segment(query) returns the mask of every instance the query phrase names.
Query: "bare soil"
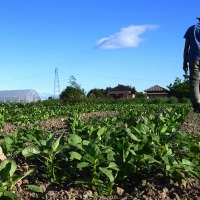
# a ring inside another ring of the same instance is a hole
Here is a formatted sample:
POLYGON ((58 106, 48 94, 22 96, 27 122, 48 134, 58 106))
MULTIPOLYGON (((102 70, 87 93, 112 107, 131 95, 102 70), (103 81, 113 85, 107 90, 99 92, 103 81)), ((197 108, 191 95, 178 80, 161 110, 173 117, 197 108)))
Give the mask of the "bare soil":
MULTIPOLYGON (((37 177, 31 176, 26 178, 16 184, 15 189, 16 193, 21 200, 33 200, 37 199, 52 200, 85 200, 89 199, 94 200, 138 200, 136 199, 144 200, 172 200, 170 199, 179 200, 200 200, 200 186, 199 181, 195 179, 183 180, 179 182, 175 182, 168 178, 160 178, 153 175, 146 179, 139 179, 135 178, 131 180, 128 180, 129 184, 123 188, 116 187, 115 196, 95 196, 94 192, 85 188, 78 187, 72 184, 65 185, 67 184, 54 185, 48 182, 41 182, 37 177), (33 192, 24 187, 25 184, 36 184, 40 186, 44 192, 40 193, 33 192)), ((191 109, 185 121, 178 129, 186 132, 189 134, 192 132, 200 133, 200 114, 193 113, 191 109)), ((56 133, 57 132, 62 132, 67 133, 67 127, 65 123, 59 118, 53 118, 41 123, 43 128, 48 131, 56 133)), ((19 171, 23 171, 28 169, 28 165, 23 157, 19 156, 17 160, 19 171)), ((10 135, 15 129, 16 131, 16 127, 10 123, 6 123, 4 129, 0 131, 10 135)), ((86 118, 90 116, 98 117, 100 115, 105 115, 109 114, 105 112, 103 113, 95 113, 85 114, 84 117, 86 118)), ((112 113, 114 115, 118 113, 112 113)))

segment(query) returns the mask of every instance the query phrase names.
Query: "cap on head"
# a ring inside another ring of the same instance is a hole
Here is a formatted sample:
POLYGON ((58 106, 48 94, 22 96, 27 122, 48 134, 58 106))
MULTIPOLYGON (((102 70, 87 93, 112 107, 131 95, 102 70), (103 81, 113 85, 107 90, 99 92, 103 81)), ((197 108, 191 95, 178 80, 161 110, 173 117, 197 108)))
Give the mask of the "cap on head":
POLYGON ((200 20, 200 16, 197 17, 195 18, 200 20))

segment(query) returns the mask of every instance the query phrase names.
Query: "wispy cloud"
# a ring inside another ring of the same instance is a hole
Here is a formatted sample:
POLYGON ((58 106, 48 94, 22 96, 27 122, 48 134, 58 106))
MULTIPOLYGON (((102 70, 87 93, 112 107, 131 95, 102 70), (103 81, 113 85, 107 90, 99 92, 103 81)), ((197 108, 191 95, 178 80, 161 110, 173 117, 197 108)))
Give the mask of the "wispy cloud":
POLYGON ((138 47, 141 43, 142 42, 146 40, 142 38, 141 39, 140 34, 141 34, 148 30, 156 29, 158 27, 154 25, 146 25, 134 26, 132 25, 128 27, 122 28, 120 32, 115 33, 115 34, 110 36, 107 38, 103 38, 97 41, 95 45, 95 48, 102 49, 110 49, 127 48, 138 47))

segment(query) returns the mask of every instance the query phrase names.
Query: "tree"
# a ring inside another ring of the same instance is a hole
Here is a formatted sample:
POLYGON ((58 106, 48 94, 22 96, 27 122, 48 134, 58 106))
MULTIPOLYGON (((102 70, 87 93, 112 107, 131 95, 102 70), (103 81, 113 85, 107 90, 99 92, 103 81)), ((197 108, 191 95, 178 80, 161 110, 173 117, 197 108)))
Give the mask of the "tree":
POLYGON ((171 84, 170 85, 166 87, 169 89, 169 93, 168 93, 170 97, 173 96, 179 98, 190 98, 189 89, 189 76, 186 74, 182 76, 184 76, 184 80, 182 83, 182 80, 180 78, 176 77, 174 84, 169 83, 171 84))
POLYGON ((105 90, 101 89, 93 88, 95 89, 91 89, 87 95, 87 97, 101 98, 105 98, 106 97, 105 90))
POLYGON ((136 87, 130 86, 132 85, 128 85, 126 86, 130 88, 132 93, 136 93, 137 92, 135 88, 136 87))
POLYGON ((76 82, 76 78, 72 75, 69 77, 69 82, 71 87, 80 89, 82 87, 76 82))
POLYGON ((146 97, 144 93, 142 92, 136 92, 136 98, 145 98, 146 97))
POLYGON ((61 92, 60 97, 61 100, 72 101, 77 101, 83 99, 85 96, 85 92, 83 88, 81 88, 81 86, 77 83, 75 78, 74 76, 70 76, 69 80, 70 86, 68 86, 61 92))

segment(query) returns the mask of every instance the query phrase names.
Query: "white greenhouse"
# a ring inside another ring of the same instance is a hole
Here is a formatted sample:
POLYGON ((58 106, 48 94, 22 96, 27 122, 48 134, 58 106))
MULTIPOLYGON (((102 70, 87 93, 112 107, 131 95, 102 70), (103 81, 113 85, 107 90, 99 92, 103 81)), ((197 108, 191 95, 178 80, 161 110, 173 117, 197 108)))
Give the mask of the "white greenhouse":
POLYGON ((26 103, 32 102, 36 102, 40 100, 41 100, 39 95, 35 90, 31 89, 26 89, 24 90, 10 90, 0 91, 0 102, 28 102, 26 103))

